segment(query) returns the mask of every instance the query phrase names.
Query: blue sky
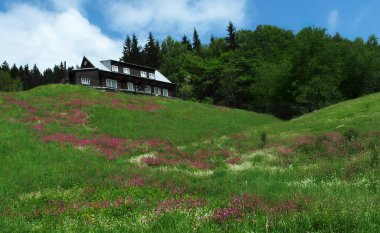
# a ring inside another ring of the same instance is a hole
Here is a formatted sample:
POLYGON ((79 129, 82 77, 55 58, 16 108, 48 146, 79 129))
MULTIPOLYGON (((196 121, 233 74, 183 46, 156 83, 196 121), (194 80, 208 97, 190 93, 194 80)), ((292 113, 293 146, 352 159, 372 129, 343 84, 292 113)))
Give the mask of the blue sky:
POLYGON ((352 39, 359 37, 367 39, 370 34, 380 35, 380 27, 376 26, 380 18, 380 0, 374 0, 266 0, 92 0, 0 0, 0 29, 2 33, 0 40, 0 59, 19 64, 36 64, 40 67, 45 68, 65 60, 71 65, 78 64, 84 55, 98 59, 119 58, 122 44, 127 34, 136 33, 139 37, 141 43, 145 42, 148 32, 153 31, 153 35, 161 41, 168 35, 179 40, 184 33, 191 37, 194 26, 198 29, 203 42, 208 43, 211 34, 217 37, 224 36, 227 23, 231 20, 240 29, 253 29, 260 24, 269 24, 292 30, 296 32, 307 26, 326 27, 331 34, 338 32, 343 36, 352 39))

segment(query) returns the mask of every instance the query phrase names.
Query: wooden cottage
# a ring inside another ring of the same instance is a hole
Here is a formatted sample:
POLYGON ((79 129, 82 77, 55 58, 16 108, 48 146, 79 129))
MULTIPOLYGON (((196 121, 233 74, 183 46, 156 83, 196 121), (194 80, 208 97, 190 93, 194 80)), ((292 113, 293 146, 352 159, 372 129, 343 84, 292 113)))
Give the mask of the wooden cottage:
POLYGON ((69 83, 89 86, 101 89, 108 89, 126 92, 139 93, 161 96, 172 97, 175 84, 170 82, 167 78, 154 68, 112 60, 108 60, 97 62, 91 61, 84 56, 80 67, 71 71, 69 75, 69 83))

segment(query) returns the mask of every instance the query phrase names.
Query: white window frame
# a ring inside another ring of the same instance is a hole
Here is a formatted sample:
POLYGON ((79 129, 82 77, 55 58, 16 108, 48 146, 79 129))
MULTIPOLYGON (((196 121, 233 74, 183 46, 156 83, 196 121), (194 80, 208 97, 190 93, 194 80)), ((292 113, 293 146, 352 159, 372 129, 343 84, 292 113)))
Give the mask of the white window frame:
POLYGON ((130 72, 130 69, 125 67, 124 66, 123 71, 124 74, 128 74, 129 76, 130 72))
POLYGON ((135 87, 134 89, 134 84, 131 82, 127 82, 127 90, 130 91, 134 91, 135 87))
POLYGON ((82 77, 80 78, 81 84, 86 85, 90 85, 91 83, 90 78, 88 77, 82 77))
POLYGON ((157 87, 154 87, 154 94, 157 95, 161 95, 161 88, 157 87))
POLYGON ((113 72, 118 72, 118 66, 114 65, 113 66, 112 64, 111 69, 113 72))
POLYGON ((145 86, 144 91, 146 93, 150 93, 151 95, 151 89, 152 91, 151 86, 145 86))
POLYGON ((169 92, 168 89, 162 89, 162 95, 168 97, 169 96, 169 92))
POLYGON ((106 79, 106 87, 114 88, 118 88, 118 85, 117 80, 110 79, 106 79))
POLYGON ((142 77, 147 78, 147 73, 144 71, 140 71, 141 78, 142 77))
POLYGON ((151 79, 155 79, 155 74, 153 73, 149 73, 149 78, 151 79))

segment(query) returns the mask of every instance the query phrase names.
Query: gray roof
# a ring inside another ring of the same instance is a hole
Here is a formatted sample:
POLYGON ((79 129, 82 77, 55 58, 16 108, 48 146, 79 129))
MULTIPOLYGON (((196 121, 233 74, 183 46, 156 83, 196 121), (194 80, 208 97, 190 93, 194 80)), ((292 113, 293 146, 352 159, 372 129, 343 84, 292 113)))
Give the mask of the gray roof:
MULTIPOLYGON (((94 67, 100 70, 105 71, 111 72, 111 69, 104 65, 104 60, 103 62, 95 60, 89 59, 91 58, 86 57, 91 63, 94 67)), ((161 73, 156 69, 155 72, 155 80, 162 82, 169 83, 173 83, 169 80, 161 73)))
POLYGON ((162 82, 171 83, 166 77, 157 70, 155 72, 155 79, 162 82))

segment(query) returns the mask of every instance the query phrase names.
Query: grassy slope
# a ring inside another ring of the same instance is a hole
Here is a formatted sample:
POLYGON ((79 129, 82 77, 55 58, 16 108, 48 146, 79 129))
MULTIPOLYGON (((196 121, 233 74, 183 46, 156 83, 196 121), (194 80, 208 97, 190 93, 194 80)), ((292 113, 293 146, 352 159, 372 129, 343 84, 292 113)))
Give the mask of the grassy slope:
POLYGON ((380 93, 377 93, 353 100, 342 102, 300 117, 287 122, 280 122, 265 128, 277 134, 280 133, 289 134, 312 133, 318 133, 328 131, 343 131, 347 129, 352 128, 362 131, 375 131, 380 130, 380 93))
MULTIPOLYGON (((0 211, 0 221, 1 231, 88 231, 180 231, 189 232, 195 230, 209 232, 246 230, 283 232, 288 231, 375 231, 379 229, 379 190, 378 170, 370 166, 371 151, 367 149, 367 138, 359 138, 365 148, 347 156, 327 157, 315 157, 319 149, 313 148, 307 151, 295 150, 292 156, 279 156, 274 148, 261 149, 262 145, 255 132, 266 130, 271 136, 322 132, 354 128, 364 131, 379 131, 380 94, 342 103, 288 122, 283 122, 273 117, 244 111, 228 109, 172 99, 105 93, 77 86, 50 85, 26 92, 0 95, 0 211), (44 142, 43 138, 58 132, 74 135, 79 138, 89 138, 106 134, 116 138, 127 138, 141 144, 153 138, 168 142, 172 146, 186 147, 183 152, 200 157, 212 150, 215 154, 205 159, 213 166, 205 170, 184 164, 175 165, 165 164, 156 168, 133 162, 133 158, 149 151, 163 151, 170 154, 169 150, 160 147, 137 148, 115 159, 109 160, 91 148, 73 147, 71 143, 44 142), (257 195, 260 199, 261 209, 247 214, 235 221, 236 216, 221 224, 215 223, 213 215, 217 209, 230 207, 230 194, 239 195, 245 193, 257 195), (44 132, 32 128, 48 118, 64 111, 75 117, 74 109, 79 109, 87 114, 89 120, 72 125, 66 125, 57 119, 45 125, 44 132), (208 203, 202 208, 189 209, 185 207, 158 214, 156 209, 167 200, 187 200, 188 198, 201 199, 208 203), (38 109, 33 114, 41 118, 31 121, 27 108, 9 102, 5 95, 23 101, 38 109), (109 201, 112 208, 101 208, 89 207, 89 202, 100 203, 109 201), (233 157, 241 159, 240 165, 229 165, 225 150, 233 157), (117 198, 128 198, 120 208, 112 206, 117 198), (82 207, 77 211, 67 206, 78 202, 82 207), (67 104, 79 99, 87 103, 67 104), (290 207, 293 200, 297 201, 298 208, 290 207), (290 200, 289 205, 282 205, 280 200, 290 200), (143 185, 136 181, 136 176, 144 180, 143 185), (63 210, 58 215, 52 211, 63 210)), ((289 142, 270 141, 288 146, 289 142)))

